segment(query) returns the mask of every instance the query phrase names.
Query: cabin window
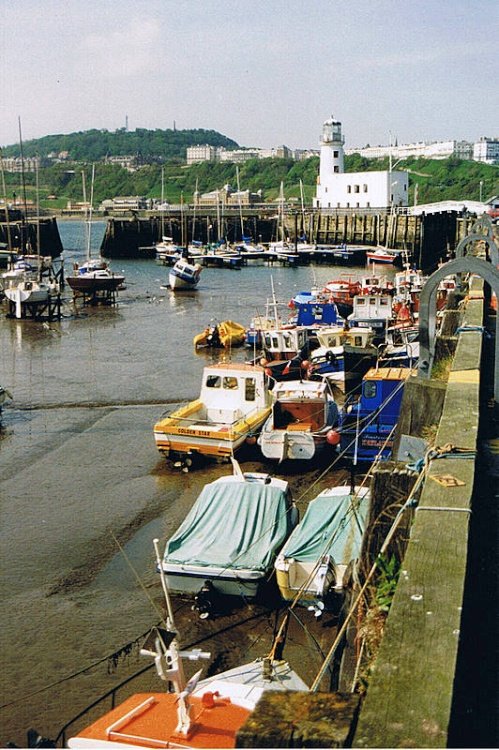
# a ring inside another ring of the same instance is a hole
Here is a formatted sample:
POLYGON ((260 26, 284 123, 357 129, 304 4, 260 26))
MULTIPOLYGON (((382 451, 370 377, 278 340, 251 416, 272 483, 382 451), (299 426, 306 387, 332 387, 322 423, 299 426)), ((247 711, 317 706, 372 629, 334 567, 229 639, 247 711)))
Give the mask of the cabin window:
POLYGON ((362 346, 362 336, 355 336, 354 339, 354 345, 357 346, 362 346))
POLYGON ((256 397, 256 382, 255 378, 245 378, 245 401, 255 401, 256 397))
POLYGON ((272 342, 272 347, 276 350, 280 349, 279 348, 279 342, 277 337, 275 336, 271 338, 272 342))
POLYGON ((381 306, 387 306, 389 304, 389 300, 385 298, 381 298, 380 302, 381 306))
POLYGON ((238 379, 235 377, 230 376, 226 376, 223 380, 223 388, 225 389, 229 389, 233 390, 238 388, 238 379))
POLYGON ((292 347, 292 343, 290 334, 289 333, 285 333, 283 336, 283 340, 285 348, 289 349, 292 347))
POLYGON ((333 347, 337 346, 336 337, 332 336, 334 337, 329 337, 328 341, 328 345, 329 347, 333 347))
POLYGON ((220 376, 217 376, 211 375, 207 377, 206 382, 206 386, 209 388, 220 388, 221 386, 221 380, 220 376))
POLYGON ((364 397, 370 399, 376 397, 377 389, 377 383, 374 381, 364 381, 363 393, 364 397))
POLYGON ((364 306, 366 302, 367 301, 363 298, 359 297, 358 296, 356 300, 357 306, 364 306))
POLYGON ((272 345, 272 340, 270 335, 269 334, 265 334, 264 336, 265 346, 266 348, 270 349, 272 345))

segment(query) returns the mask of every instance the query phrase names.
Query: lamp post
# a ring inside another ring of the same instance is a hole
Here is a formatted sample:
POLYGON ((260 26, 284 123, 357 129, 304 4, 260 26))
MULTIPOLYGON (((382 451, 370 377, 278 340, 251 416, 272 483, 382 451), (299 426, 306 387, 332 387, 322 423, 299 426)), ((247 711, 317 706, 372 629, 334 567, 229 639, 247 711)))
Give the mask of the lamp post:
POLYGON ((483 184, 483 180, 480 180, 479 185, 479 201, 482 202, 482 194, 483 184))

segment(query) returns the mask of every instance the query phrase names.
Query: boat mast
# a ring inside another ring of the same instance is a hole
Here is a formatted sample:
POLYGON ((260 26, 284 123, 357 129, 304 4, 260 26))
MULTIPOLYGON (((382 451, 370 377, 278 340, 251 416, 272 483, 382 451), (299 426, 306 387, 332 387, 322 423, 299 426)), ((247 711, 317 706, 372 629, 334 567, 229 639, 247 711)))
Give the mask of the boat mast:
POLYGON ((2 182, 2 188, 4 200, 4 206, 6 223, 7 237, 7 245, 9 254, 13 253, 12 252, 12 246, 10 228, 10 221, 8 205, 4 170, 2 150, 0 148, 0 170, 2 182))
POLYGON ((20 144, 21 172, 21 183, 23 198, 24 209, 23 222, 23 229, 21 239, 21 250, 23 254, 25 254, 27 241, 27 234, 28 230, 27 223, 27 205, 26 190, 24 166, 23 148, 21 126, 21 118, 18 117, 19 136, 20 144))
POLYGON ((38 276, 38 280, 41 281, 42 277, 42 267, 41 250, 40 246, 41 242, 40 223, 39 196, 39 173, 38 164, 36 164, 36 194, 37 216, 37 254, 38 276))
POLYGON ((164 168, 162 165, 161 172, 161 238, 163 241, 164 231, 164 168))
POLYGON ((241 241, 244 242, 244 229, 242 209, 241 195, 240 186, 239 173, 239 169, 236 165, 236 177, 238 196, 238 201, 240 218, 241 232, 241 241))

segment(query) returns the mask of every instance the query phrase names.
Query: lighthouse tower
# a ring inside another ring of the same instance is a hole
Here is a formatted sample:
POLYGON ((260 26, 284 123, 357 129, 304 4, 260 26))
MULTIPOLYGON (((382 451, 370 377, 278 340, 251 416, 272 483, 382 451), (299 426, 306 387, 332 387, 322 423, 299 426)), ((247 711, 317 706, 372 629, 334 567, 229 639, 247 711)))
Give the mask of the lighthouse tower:
POLYGON ((332 116, 323 123, 321 144, 320 163, 319 184, 323 185, 327 185, 331 175, 344 172, 344 152, 343 148, 344 142, 344 138, 341 131, 341 122, 334 120, 332 116))

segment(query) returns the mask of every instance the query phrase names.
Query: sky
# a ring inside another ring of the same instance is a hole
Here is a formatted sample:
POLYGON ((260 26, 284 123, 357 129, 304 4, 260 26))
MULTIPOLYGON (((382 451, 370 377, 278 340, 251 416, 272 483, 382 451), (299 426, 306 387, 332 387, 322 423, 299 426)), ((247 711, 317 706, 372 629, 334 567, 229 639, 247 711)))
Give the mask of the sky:
POLYGON ((318 148, 323 122, 332 115, 341 122, 347 147, 448 139, 478 140, 482 136, 499 137, 498 57, 499 41, 499 2, 489 0, 265 0, 0 0, 0 89, 1 93, 0 146, 19 143, 19 117, 23 141, 52 134, 77 132, 95 128, 113 131, 128 124, 129 129, 201 128, 218 131, 243 146, 267 148, 283 145, 293 148, 318 148))

